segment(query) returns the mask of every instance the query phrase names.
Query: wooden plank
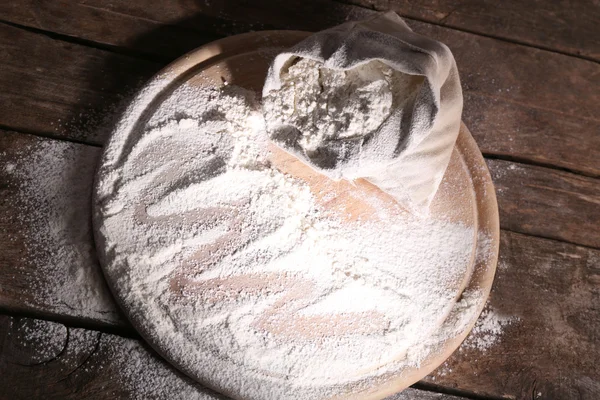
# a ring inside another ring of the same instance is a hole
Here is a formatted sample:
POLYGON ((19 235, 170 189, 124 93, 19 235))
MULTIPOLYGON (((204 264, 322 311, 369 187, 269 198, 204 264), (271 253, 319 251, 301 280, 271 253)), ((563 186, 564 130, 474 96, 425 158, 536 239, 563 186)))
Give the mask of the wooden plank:
POLYGON ((0 316, 0 374, 5 384, 0 385, 0 399, 105 399, 109 398, 130 399, 154 398, 216 399, 222 398, 188 379, 169 366, 137 340, 80 328, 72 328, 48 321, 0 316))
POLYGON ((521 1, 517 0, 505 0, 501 2, 489 0, 438 0, 434 1, 386 0, 338 0, 346 3, 383 11, 393 10, 406 17, 420 19, 433 23, 527 44, 537 47, 588 58, 600 61, 600 38, 597 27, 600 23, 600 6, 596 0, 582 0, 566 3, 558 1, 540 0, 521 1))
MULTIPOLYGON (((497 342, 491 357, 479 351, 479 342, 489 343, 488 332, 480 330, 473 343, 467 340, 461 352, 431 378, 431 382, 487 395, 504 395, 520 398, 535 385, 548 398, 573 398, 567 388, 578 387, 587 394, 600 378, 594 371, 595 361, 600 355, 599 320, 600 251, 554 241, 503 231, 500 262, 491 303, 494 314, 518 319, 497 342)), ((90 256, 80 258, 91 264, 74 266, 64 262, 54 265, 41 261, 34 249, 32 259, 29 239, 33 228, 41 230, 42 237, 49 232, 44 226, 62 226, 52 217, 61 216, 69 209, 89 214, 89 189, 98 148, 5 132, 0 135, 0 183, 0 211, 9 218, 0 227, 0 246, 7 251, 0 252, 0 304, 12 312, 14 306, 31 313, 92 321, 103 327, 119 327, 120 319, 109 305, 110 297, 102 284, 97 264, 90 256), (26 187, 45 185, 51 188, 59 182, 59 190, 43 191, 40 197, 26 187), (90 296, 99 296, 92 304, 107 304, 103 312, 88 308, 90 296), (57 266, 64 272, 64 278, 56 279, 57 266), (65 282, 77 282, 65 290, 65 282), (75 181, 69 175, 74 171, 78 172, 75 181), (50 292, 55 296, 39 296, 50 292)), ((548 169, 491 160, 490 167, 497 184, 503 224, 510 222, 524 229, 553 228, 553 221, 569 232, 568 225, 583 203, 593 198, 598 181, 548 169), (511 204, 520 199, 538 203, 519 206, 539 213, 533 228, 524 223, 519 225, 515 220, 533 218, 515 211, 511 204), (560 189, 559 196, 542 185, 548 181, 560 189), (555 219, 552 213, 566 216, 563 220, 555 219)), ((43 242, 41 256, 67 245, 84 253, 90 251, 89 218, 80 216, 76 221, 83 221, 76 235, 64 242, 61 230, 43 242)), ((590 229, 589 236, 598 235, 597 229, 590 229)))
POLYGON ((562 115, 546 110, 523 106, 519 104, 500 101, 492 97, 488 97, 465 91, 463 119, 468 126, 484 155, 488 156, 507 157, 513 160, 567 169, 580 174, 600 178, 600 163, 599 159, 600 145, 600 122, 582 119, 575 116, 562 115))
MULTIPOLYGON (((25 318, 16 318, 0 315, 0 375, 7 384, 0 385, 0 399, 56 399, 67 400, 116 398, 121 399, 226 399, 221 396, 193 382, 170 366, 145 345, 137 340, 80 328, 73 328, 54 322, 25 318)), ((386 400, 461 400, 461 397, 453 396, 413 389, 408 389, 401 393, 390 397, 386 400)))
POLYGON ((100 152, 100 148, 0 131, 0 249, 0 308, 14 312, 34 314, 48 318, 68 319, 91 325, 128 327, 113 301, 100 270, 96 256, 91 225, 91 201, 92 183, 96 161, 100 152))
POLYGON ((499 204, 501 227, 508 230, 600 248, 600 180, 546 168, 497 160, 488 160, 487 163, 495 185, 499 204))
MULTIPOLYGON (((142 8, 137 10, 143 15, 134 16, 121 12, 106 11, 93 6, 89 6, 82 2, 66 0, 57 0, 40 2, 33 0, 24 0, 17 3, 4 1, 0 6, 0 16, 10 22, 37 29, 85 39, 100 44, 134 50, 140 54, 161 59, 165 61, 170 61, 199 46, 223 36, 214 33, 221 31, 232 35, 237 31, 261 28, 253 25, 238 27, 230 22, 199 15, 187 24, 172 25, 144 17, 142 8), (191 24, 196 29, 191 29, 191 24), (85 36, 80 34, 86 32, 85 36)), ((167 8, 165 16, 175 17, 167 8)))
POLYGON ((0 23, 0 90, 2 94, 2 112, 0 116, 0 125, 14 129, 85 141, 92 143, 103 143, 107 135, 104 124, 106 117, 114 117, 115 109, 123 97, 132 91, 160 68, 160 64, 54 39, 0 23))
MULTIPOLYGON (((600 103, 600 95, 597 89, 600 64, 504 42, 411 20, 410 25, 417 31, 445 42, 452 48, 458 62, 465 95, 464 118, 485 154, 564 168, 590 176, 600 176, 600 119, 593 105, 600 103)), ((275 8, 270 0, 215 2, 181 2, 167 6, 160 2, 138 1, 134 2, 87 0, 62 0, 58 2, 45 2, 40 6, 29 3, 17 6, 7 3, 3 12, 7 20, 42 29, 53 30, 80 38, 170 58, 202 42, 204 34, 213 37, 255 29, 293 29, 318 30, 352 19, 368 18, 373 12, 363 8, 322 0, 279 2, 275 8), (104 34, 108 27, 113 27, 109 34, 104 34)), ((35 96, 15 105, 0 124, 27 131, 47 132, 51 123, 70 120, 81 112, 85 119, 92 108, 67 93, 49 94, 60 97, 62 109, 51 112, 38 112, 47 102, 48 83, 44 72, 29 68, 29 72, 35 75, 35 96)), ((11 43, 16 39, 17 47, 31 65, 44 64, 47 58, 46 49, 54 51, 50 45, 36 45, 31 33, 14 36, 11 31, 11 43)), ((73 80, 68 76, 61 83, 74 88, 90 86, 90 80, 81 75, 73 80)), ((71 45, 74 53, 96 54, 96 59, 109 56, 102 52, 71 45)), ((69 137, 86 137, 67 125, 59 134, 69 137)), ((116 70, 104 67, 107 83, 121 76, 116 70)), ((89 74, 98 75, 102 62, 97 59, 90 67, 89 74)), ((14 81, 8 74, 3 81, 0 72, 0 90, 14 81)), ((30 93, 29 84, 24 82, 21 92, 30 93)), ((97 135, 93 140, 102 142, 103 137, 97 135)), ((101 105, 102 101, 95 97, 94 104, 101 105)), ((148 75, 141 72, 139 77, 143 79, 148 75)), ((61 60, 52 59, 59 67, 61 60)), ((133 72, 135 62, 129 61, 133 72)), ((135 80, 132 76, 123 80, 135 80)), ((90 102, 95 94, 90 93, 90 102)))
MULTIPOLYGON (((453 49, 467 90, 484 94, 495 98, 594 120, 600 120, 594 106, 600 98, 595 88, 600 70, 600 66, 596 63, 500 41, 417 21, 410 21, 411 25, 416 31, 444 42, 453 49), (568 79, 563 78, 571 73, 576 74, 568 79)), ((117 1, 108 3, 101 0, 85 0, 86 4, 101 9, 138 15, 171 23, 186 13, 196 12, 209 16, 217 16, 243 23, 262 22, 265 26, 280 29, 320 30, 348 20, 366 18, 373 15, 372 11, 325 0, 290 0, 274 4, 272 0, 257 0, 253 1, 233 0, 224 4, 220 2, 207 5, 189 5, 175 13, 173 19, 169 18, 171 7, 155 3, 117 1)))
POLYGON ((597 366, 600 351, 600 251, 503 231, 499 264, 490 299, 488 312, 479 322, 479 333, 466 340, 457 352, 426 381, 445 386, 459 388, 483 395, 492 395, 512 399, 600 399, 600 370, 597 366))
MULTIPOLYGON (((94 250, 90 221, 91 185, 100 148, 25 135, 0 131, 0 183, 0 212, 6 217, 0 221, 0 242, 4 251, 0 253, 0 307, 13 312, 26 312, 54 318, 76 318, 101 326, 127 327, 126 323, 113 304, 99 271, 94 250)), ((599 215, 600 187, 595 179, 549 169, 497 160, 488 160, 497 189, 502 227, 515 231, 600 247, 599 215)))

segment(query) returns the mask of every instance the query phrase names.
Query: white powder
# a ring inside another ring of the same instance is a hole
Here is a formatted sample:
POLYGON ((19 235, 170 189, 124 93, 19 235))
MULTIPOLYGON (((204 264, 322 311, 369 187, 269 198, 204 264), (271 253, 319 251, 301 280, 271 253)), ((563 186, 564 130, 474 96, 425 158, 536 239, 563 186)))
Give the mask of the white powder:
MULTIPOLYGON (((179 373, 136 340, 78 328, 67 327, 61 324, 48 321, 25 318, 8 318, 8 340, 13 351, 7 357, 17 354, 19 364, 29 365, 34 367, 38 364, 49 363, 48 373, 39 375, 42 385, 45 377, 52 381, 54 390, 61 393, 61 399, 69 393, 73 395, 77 392, 81 394, 78 398, 84 397, 82 393, 90 394, 94 392, 96 398, 163 399, 209 400, 223 398, 179 373), (67 376, 69 380, 63 383, 60 379, 67 376), (14 353, 14 348, 23 350, 14 353), (64 388, 61 392, 61 381, 64 388)), ((12 398, 24 398, 25 394, 12 392, 12 398)), ((3 394, 11 393, 9 387, 3 387, 3 394)))
MULTIPOLYGON (((61 324, 47 321, 25 318, 8 318, 10 344, 18 348, 30 350, 20 353, 19 363, 30 365, 52 362, 56 372, 60 371, 56 364, 61 365, 60 372, 70 376, 68 389, 88 393, 88 388, 92 388, 97 397, 137 399, 170 399, 203 400, 224 399, 226 398, 210 391, 177 372, 137 340, 77 328, 67 327, 61 324), (74 390, 73 385, 79 388, 74 390)), ((409 389, 387 399, 391 400, 412 399, 421 393, 409 389)))
POLYGON ((294 127, 300 136, 298 143, 309 154, 318 151, 327 140, 357 138, 367 136, 376 130, 390 114, 393 100, 392 76, 393 72, 391 68, 377 61, 362 65, 349 71, 335 70, 322 67, 322 63, 307 59, 303 59, 290 66, 282 80, 282 86, 278 91, 269 93, 265 98, 265 112, 269 130, 274 131, 282 127, 294 127))
POLYGON ((369 177, 388 163, 390 156, 399 150, 401 130, 395 124, 390 130, 384 127, 386 121, 393 124, 400 123, 390 116, 395 109, 400 109, 414 96, 422 77, 408 75, 395 70, 380 61, 372 61, 348 70, 339 70, 327 68, 320 62, 308 59, 299 59, 282 73, 280 89, 269 91, 264 98, 264 110, 268 132, 274 141, 290 152, 304 158, 333 179, 369 177), (373 141, 373 135, 381 129, 386 132, 383 136, 391 136, 378 143, 379 139, 373 141), (375 145, 371 145, 374 154, 370 154, 362 144, 370 141, 375 145))
POLYGON ((470 349, 476 349, 484 352, 500 340, 505 327, 513 324, 519 321, 519 317, 500 315, 489 306, 487 306, 481 314, 476 324, 468 337, 463 344, 462 347, 470 349))
POLYGON ((219 395, 208 390, 175 371, 162 360, 153 355, 138 341, 113 335, 103 334, 100 338, 99 348, 102 350, 103 356, 99 363, 99 368, 109 368, 113 371, 120 386, 129 392, 127 398, 138 400, 155 399, 215 400, 223 398, 219 395))
POLYGON ((14 321, 11 317, 9 324, 11 334, 15 334, 20 347, 30 350, 29 351, 30 357, 29 364, 37 364, 49 361, 59 355, 65 346, 67 341, 67 328, 62 324, 39 320, 29 319, 22 319, 14 321))
MULTIPOLYGON (((18 229, 11 232, 10 240, 23 241, 26 251, 19 261, 25 273, 19 276, 27 286, 27 293, 31 295, 31 300, 25 300, 32 307, 41 308, 46 312, 113 323, 119 320, 118 314, 98 266, 91 228, 91 183, 99 150, 95 148, 76 144, 31 137, 32 144, 19 149, 19 153, 0 153, 0 165, 4 165, 9 187, 15 191, 15 196, 11 198, 11 205, 18 229), (9 156, 12 162, 5 161, 9 156)), ((14 285, 23 285, 22 281, 14 285)))
POLYGON ((159 79, 134 103, 108 146, 99 172, 97 216, 102 257, 119 297, 142 332, 178 366, 207 385, 238 398, 271 399, 299 399, 330 396, 366 388, 392 374, 417 365, 444 340, 462 332, 473 319, 483 293, 466 293, 456 307, 452 307, 471 259, 476 235, 473 228, 439 219, 414 217, 398 207, 382 208, 378 196, 363 193, 361 200, 376 211, 372 218, 354 219, 325 203, 340 194, 316 192, 306 181, 284 174, 273 165, 261 113, 251 94, 241 89, 205 90, 183 85, 174 91, 140 127, 135 125, 139 112, 164 85, 159 79))

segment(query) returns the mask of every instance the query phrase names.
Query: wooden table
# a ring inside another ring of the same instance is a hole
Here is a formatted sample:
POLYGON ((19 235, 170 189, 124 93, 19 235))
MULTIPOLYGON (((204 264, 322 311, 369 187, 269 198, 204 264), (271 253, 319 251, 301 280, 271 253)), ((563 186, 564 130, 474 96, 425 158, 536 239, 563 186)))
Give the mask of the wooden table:
POLYGON ((565 2, 546 0, 465 1, 353 0, 209 0, 166 2, 143 0, 23 0, 0 2, 0 314, 0 399, 221 398, 187 379, 158 358, 141 341, 112 302, 95 259, 90 223, 91 186, 96 162, 111 125, 109 118, 138 86, 160 68, 187 51, 218 38, 251 30, 274 29, 319 30, 348 20, 364 18, 377 10, 395 9, 418 32, 447 43, 457 59, 465 96, 464 118, 486 158, 497 189, 502 229, 499 267, 489 304, 479 328, 438 371, 393 399, 600 399, 600 218, 600 6, 597 0, 565 2))

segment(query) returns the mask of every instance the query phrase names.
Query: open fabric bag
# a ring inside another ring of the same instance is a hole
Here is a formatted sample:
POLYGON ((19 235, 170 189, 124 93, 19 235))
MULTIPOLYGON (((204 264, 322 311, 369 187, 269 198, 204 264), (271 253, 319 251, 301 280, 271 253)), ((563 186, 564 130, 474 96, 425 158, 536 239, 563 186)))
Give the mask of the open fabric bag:
POLYGON ((377 129, 360 136, 346 137, 329 137, 315 150, 308 151, 299 144, 302 132, 284 122, 276 125, 268 124, 269 135, 275 143, 330 178, 354 180, 364 178, 395 198, 408 209, 419 214, 426 214, 447 168, 459 132, 463 100, 459 77, 454 57, 446 45, 414 33, 397 14, 390 12, 359 22, 350 22, 313 34, 293 47, 277 55, 270 68, 263 90, 263 98, 267 100, 281 89, 283 77, 292 65, 303 58, 321 62, 323 68, 348 71, 376 60, 388 66, 399 76, 403 76, 407 83, 396 94, 389 115, 377 129))

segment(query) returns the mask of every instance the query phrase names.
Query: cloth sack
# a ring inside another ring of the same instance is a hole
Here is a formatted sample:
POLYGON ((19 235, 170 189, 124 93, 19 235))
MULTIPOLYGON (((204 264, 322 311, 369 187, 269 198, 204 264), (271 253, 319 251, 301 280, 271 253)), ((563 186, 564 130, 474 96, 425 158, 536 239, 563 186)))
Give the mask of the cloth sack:
POLYGON ((282 76, 293 63, 303 58, 314 60, 323 63, 323 67, 336 70, 349 70, 374 60, 378 60, 397 71, 411 76, 418 80, 414 90, 409 93, 402 105, 392 110, 390 115, 377 130, 368 135, 357 138, 335 138, 323 144, 322 150, 309 154, 299 146, 296 138, 280 134, 287 131, 272 126, 268 128, 272 141, 317 170, 333 179, 366 179, 394 197, 407 208, 417 213, 426 213, 446 170, 459 132, 463 100, 459 77, 454 57, 446 45, 413 32, 397 14, 389 12, 364 21, 347 23, 313 34, 293 47, 277 55, 270 67, 263 89, 263 98, 280 89, 282 76))

